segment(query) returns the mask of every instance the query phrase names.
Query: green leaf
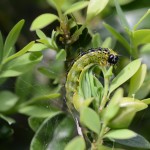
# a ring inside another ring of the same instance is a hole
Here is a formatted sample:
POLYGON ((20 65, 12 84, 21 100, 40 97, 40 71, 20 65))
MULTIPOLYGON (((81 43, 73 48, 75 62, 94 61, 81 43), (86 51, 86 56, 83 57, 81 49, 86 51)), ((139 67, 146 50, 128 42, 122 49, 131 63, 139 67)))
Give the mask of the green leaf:
POLYGON ((9 58, 4 59, 3 64, 4 64, 13 59, 22 55, 28 51, 34 44, 36 42, 31 42, 22 49, 16 53, 8 57, 9 58))
POLYGON ((143 102, 148 105, 150 104, 150 98, 145 99, 141 100, 143 102))
POLYGON ((146 82, 144 82, 140 89, 138 91, 135 96, 137 99, 143 99, 144 98, 149 94, 150 90, 150 82, 148 81, 146 82))
POLYGON ((47 48, 48 47, 43 44, 39 43, 35 43, 28 51, 41 51, 47 49, 47 48))
POLYGON ((43 28, 47 26, 56 20, 59 20, 58 16, 54 15, 55 14, 46 13, 44 14, 43 14, 37 17, 32 23, 30 30, 33 31, 34 30, 43 28))
POLYGON ((111 85, 110 84, 110 89, 109 94, 125 82, 135 74, 139 68, 141 64, 141 59, 137 59, 135 60, 130 63, 124 68, 123 68, 119 74, 113 79, 111 85))
POLYGON ((0 94, 1 99, 0 100, 0 112, 4 112, 9 110, 13 107, 14 107, 17 102, 19 98, 14 94, 12 92, 6 91, 1 91, 0 94))
POLYGON ((98 134, 99 134, 100 130, 100 121, 99 117, 95 111, 87 107, 82 107, 80 111, 80 120, 82 124, 83 124, 88 128, 94 132, 98 134))
POLYGON ((0 113, 0 118, 4 120, 10 125, 16 122, 15 121, 14 119, 4 115, 0 113))
POLYGON ((3 55, 3 45, 4 47, 3 43, 4 45, 3 41, 3 38, 0 30, 0 63, 2 61, 3 55))
POLYGON ((142 136, 138 134, 136 134, 136 136, 129 139, 120 140, 116 139, 118 140, 115 140, 115 142, 125 145, 132 147, 137 147, 138 149, 141 148, 146 149, 150 149, 150 145, 149 141, 148 141, 142 136))
POLYGON ((104 138, 108 138, 113 140, 114 139, 129 139, 137 136, 138 135, 134 132, 128 129, 119 129, 117 130, 112 130, 105 134, 104 137, 104 138))
POLYGON ((83 137, 78 136, 78 137, 75 138, 68 143, 64 150, 85 150, 86 146, 85 148, 85 143, 83 137))
POLYGON ((150 9, 148 9, 148 10, 142 17, 138 22, 139 23, 135 24, 133 29, 136 30, 136 29, 139 25, 150 13, 150 9))
POLYGON ((107 123, 107 122, 113 118, 118 112, 120 108, 120 104, 119 106, 121 99, 122 101, 123 95, 123 90, 122 89, 118 89, 115 93, 112 98, 109 102, 107 107, 105 108, 103 113, 103 117, 102 117, 105 123, 106 125, 107 123))
POLYGON ((110 0, 100 0, 102 1, 96 0, 90 0, 87 11, 87 15, 86 20, 88 22, 90 22, 91 18, 92 19, 102 11, 106 6, 109 1, 110 0))
POLYGON ((50 5, 51 6, 52 5, 56 7, 58 9, 60 9, 62 7, 66 0, 47 0, 47 1, 50 5))
POLYGON ((133 33, 133 40, 136 46, 147 43, 150 43, 150 29, 143 29, 135 31, 133 33))
POLYGON ((92 46, 95 47, 99 47, 101 44, 101 38, 99 33, 97 33, 93 35, 92 40, 92 46))
MULTIPOLYGON (((36 132, 41 125, 45 119, 45 118, 36 117, 32 117, 32 116, 28 118, 28 123, 31 129, 35 132, 36 132)), ((50 116, 53 117, 55 116, 50 116)), ((56 115, 58 115, 57 113, 56 115)))
POLYGON ((132 77, 130 80, 129 92, 128 96, 129 94, 129 97, 132 97, 139 89, 143 83, 146 75, 147 68, 146 64, 142 64, 138 70, 132 77))
POLYGON ((50 117, 44 120, 44 121, 38 129, 33 138, 30 146, 30 150, 64 150, 64 148, 72 137, 74 133, 74 129, 75 127, 73 119, 64 115, 60 114, 62 115, 58 115, 52 118, 53 117, 50 117))
POLYGON ((34 97, 26 102, 21 104, 24 105, 29 105, 35 103, 39 102, 37 101, 49 100, 53 100, 59 97, 60 97, 60 93, 50 93, 52 94, 39 95, 41 96, 34 97))
POLYGON ((33 76, 32 72, 27 72, 29 73, 26 73, 22 75, 20 75, 17 79, 15 83, 15 93, 19 96, 20 100, 20 101, 24 101, 29 98, 27 97, 31 94, 33 86, 33 76))
POLYGON ((120 107, 127 107, 128 108, 130 107, 134 110, 132 111, 138 112, 136 111, 140 111, 148 107, 148 105, 143 102, 140 100, 139 100, 132 98, 128 97, 124 97, 121 102, 120 105, 120 107))
POLYGON ((34 117, 39 117, 44 118, 52 116, 56 116, 54 115, 58 114, 62 112, 58 110, 57 109, 50 106, 46 107, 37 105, 30 105, 32 106, 28 106, 20 107, 18 111, 23 114, 34 117))
POLYGON ((109 121, 108 126, 112 129, 119 129, 128 128, 128 127, 133 119, 135 115, 137 112, 142 110, 148 107, 148 105, 139 100, 133 98, 125 97, 126 98, 122 98, 122 100, 120 102, 119 106, 120 108, 116 116, 109 121))
POLYGON ((108 48, 112 47, 112 38, 111 37, 107 37, 103 43, 102 42, 102 47, 110 47, 108 48))
POLYGON ((118 2, 118 0, 114 0, 117 12, 118 15, 120 20, 123 27, 129 30, 130 28, 128 23, 122 10, 118 2))
POLYGON ((74 3, 72 6, 69 6, 71 7, 67 9, 64 14, 65 15, 72 13, 76 11, 78 11, 86 7, 89 3, 88 1, 82 1, 74 3))
POLYGON ((126 39, 120 34, 117 32, 119 31, 117 31, 109 25, 105 23, 103 23, 104 27, 110 32, 111 32, 114 37, 127 49, 130 54, 130 46, 126 39))
POLYGON ((150 43, 146 44, 145 43, 142 47, 141 45, 140 52, 142 54, 150 54, 150 43))
POLYGON ((42 30, 37 29, 36 32, 37 36, 41 39, 47 39, 47 37, 44 32, 40 31, 42 30))
POLYGON ((3 57, 7 58, 6 57, 11 53, 12 46, 13 47, 17 40, 19 35, 24 23, 24 20, 22 20, 18 22, 12 29, 9 33, 6 39, 4 46, 3 57))
POLYGON ((28 71, 34 67, 37 63, 41 61, 42 57, 42 54, 39 52, 33 52, 31 53, 27 53, 10 61, 5 65, 4 65, 3 69, 0 74, 0 76, 1 78, 6 77, 11 77, 20 75, 28 71))
POLYGON ((56 58, 57 60, 62 61, 66 61, 66 51, 63 49, 62 49, 57 53, 56 58))

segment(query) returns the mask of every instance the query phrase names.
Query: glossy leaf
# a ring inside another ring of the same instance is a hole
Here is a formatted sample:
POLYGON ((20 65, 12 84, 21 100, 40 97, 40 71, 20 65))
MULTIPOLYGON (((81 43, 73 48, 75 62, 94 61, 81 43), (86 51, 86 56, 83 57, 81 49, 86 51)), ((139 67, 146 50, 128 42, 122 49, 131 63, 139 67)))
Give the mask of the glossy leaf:
POLYGON ((118 139, 114 141, 116 142, 127 146, 141 148, 146 149, 150 149, 150 145, 149 141, 148 141, 142 136, 138 134, 136 134, 136 136, 129 139, 119 140, 118 139))
POLYGON ((103 23, 103 24, 108 31, 111 32, 114 37, 128 50, 129 53, 130 51, 130 46, 127 41, 122 35, 117 32, 119 31, 117 31, 112 27, 109 25, 105 23, 103 23))
POLYGON ((138 70, 132 77, 130 80, 129 93, 128 95, 131 97, 132 96, 137 92, 143 83, 146 75, 147 68, 146 64, 142 64, 138 70))
POLYGON ((12 29, 9 33, 5 41, 3 55, 5 58, 11 53, 11 48, 13 47, 17 40, 19 35, 24 23, 24 20, 22 20, 18 22, 12 29))
POLYGON ((34 42, 31 42, 22 49, 16 53, 12 55, 5 59, 4 58, 3 64, 4 64, 13 59, 22 55, 28 51, 34 44, 34 42))
POLYGON ((96 0, 90 0, 87 11, 87 15, 86 20, 88 22, 102 11, 106 6, 109 1, 110 0, 100 0, 102 1, 96 0))
MULTIPOLYGON (((31 129, 35 132, 37 131, 45 119, 45 118, 38 117, 34 117, 32 116, 28 118, 28 123, 31 129)), ((50 117, 54 117, 55 115, 54 116, 50 116, 50 117)), ((58 115, 57 113, 56 116, 58 115)))
POLYGON ((32 106, 28 106, 20 107, 18 111, 23 114, 34 117, 39 117, 44 118, 52 116, 56 116, 55 115, 60 113, 60 111, 55 108, 53 108, 50 106, 46 107, 37 105, 30 105, 32 106))
POLYGON ((130 28, 126 18, 125 17, 125 16, 118 2, 118 0, 113 1, 115 2, 115 4, 117 12, 118 15, 122 25, 124 28, 129 29, 130 28))
POLYGON ((133 40, 136 46, 147 43, 150 43, 150 29, 143 29, 135 31, 133 33, 133 40))
POLYGON ((83 124, 88 128, 94 132, 98 134, 99 134, 100 130, 100 121, 99 117, 95 111, 90 108, 86 107, 82 107, 80 111, 80 120, 82 124, 83 124))
POLYGON ((104 137, 104 138, 115 139, 129 139, 137 136, 138 135, 134 132, 128 129, 119 129, 117 130, 112 130, 105 134, 104 137))
POLYGON ((46 13, 44 14, 43 14, 39 16, 33 21, 30 29, 31 31, 43 28, 50 24, 56 20, 58 20, 58 16, 54 15, 55 14, 46 13))
POLYGON ((0 118, 4 120, 10 125, 16 122, 15 121, 14 119, 4 115, 0 113, 0 118))
POLYGON ((0 94, 0 112, 4 112, 9 110, 13 107, 14 107, 17 102, 19 98, 17 97, 18 96, 9 91, 1 91, 0 94))
POLYGON ((40 60, 41 62, 42 56, 43 55, 39 52, 36 52, 32 53, 27 53, 10 61, 5 65, 0 75, 1 78, 6 77, 11 77, 20 75, 24 73, 33 68, 35 64, 37 64, 40 60))
POLYGON ((74 3, 71 7, 70 5, 70 8, 67 9, 64 14, 66 15, 72 13, 76 11, 78 11, 86 7, 89 3, 88 1, 82 1, 74 3))
POLYGON ((52 118, 53 117, 50 117, 44 120, 44 121, 38 129, 32 140, 30 147, 30 150, 51 150, 49 149, 56 150, 64 150, 64 148, 72 137, 74 132, 74 122, 71 118, 61 114, 62 115, 58 115, 52 118))
POLYGON ((109 94, 113 91, 118 87, 128 80, 129 79, 136 73, 139 68, 141 64, 141 60, 139 59, 137 59, 135 60, 130 63, 124 68, 123 68, 119 74, 113 79, 111 84, 109 94))
POLYGON ((85 143, 83 137, 79 137, 79 136, 75 138, 68 143, 64 150, 85 150, 85 143))

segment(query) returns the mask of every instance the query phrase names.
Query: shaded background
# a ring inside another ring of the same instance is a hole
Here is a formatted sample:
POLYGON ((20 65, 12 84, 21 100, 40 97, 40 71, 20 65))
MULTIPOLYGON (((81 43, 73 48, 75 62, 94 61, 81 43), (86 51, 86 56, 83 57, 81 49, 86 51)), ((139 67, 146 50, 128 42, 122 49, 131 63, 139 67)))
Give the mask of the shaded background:
MULTIPOLYGON (((56 13, 55 9, 49 5, 45 0, 0 0, 0 29, 3 35, 4 39, 7 35, 13 26, 21 19, 25 19, 25 24, 16 45, 17 49, 19 49, 23 47, 29 42, 36 39, 35 32, 30 32, 30 27, 33 20, 38 16, 43 13, 56 13)), ((11 134, 12 130, 8 128, 4 129, 1 125, 6 122, 0 121, 0 131, 6 131, 0 135, 0 149, 3 150, 13 149, 16 150, 25 150, 29 149, 29 145, 31 140, 33 136, 33 132, 31 130, 28 126, 27 121, 27 117, 17 114, 13 116, 16 120, 16 124, 13 125, 14 133, 15 134, 11 134), (10 136, 5 137, 6 132, 10 133, 10 136)), ((150 0, 121 0, 122 6, 123 11, 124 11, 129 22, 130 26, 133 26, 139 19, 150 7, 150 0)), ((124 32, 120 25, 116 15, 116 11, 113 5, 109 4, 108 6, 99 17, 100 18, 99 22, 93 22, 94 26, 93 32, 100 32, 103 39, 110 34, 103 28, 102 23, 103 20, 112 26, 116 28, 120 32, 124 32)), ((150 141, 150 110, 149 108, 137 114, 131 126, 132 129, 143 136, 150 141)), ((9 89, 13 91, 15 80, 15 78, 10 78, 7 84, 2 86, 1 89, 9 89)), ((57 23, 54 23, 42 30, 46 33, 50 37, 52 29, 56 29, 57 23)), ((150 20, 145 18, 145 21, 141 24, 139 28, 150 28, 150 20)), ((118 50, 121 46, 117 42, 118 50)), ((120 52, 126 56, 126 52, 120 52)), ((74 1, 76 0, 71 0, 74 1)))

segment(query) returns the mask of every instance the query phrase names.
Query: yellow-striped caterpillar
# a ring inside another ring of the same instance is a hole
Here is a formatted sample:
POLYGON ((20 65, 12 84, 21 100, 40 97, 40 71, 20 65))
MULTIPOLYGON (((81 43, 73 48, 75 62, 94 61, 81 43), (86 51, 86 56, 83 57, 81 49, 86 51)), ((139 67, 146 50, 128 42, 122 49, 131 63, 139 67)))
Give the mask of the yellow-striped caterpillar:
POLYGON ((66 96, 67 100, 72 102, 73 95, 76 91, 77 92, 79 84, 79 78, 82 71, 86 66, 90 64, 92 65, 96 65, 103 66, 112 65, 116 64, 118 60, 118 56, 116 52, 115 53, 112 49, 106 48, 91 48, 93 49, 89 49, 87 53, 84 54, 74 63, 67 76, 67 79, 65 87, 66 87, 66 96))

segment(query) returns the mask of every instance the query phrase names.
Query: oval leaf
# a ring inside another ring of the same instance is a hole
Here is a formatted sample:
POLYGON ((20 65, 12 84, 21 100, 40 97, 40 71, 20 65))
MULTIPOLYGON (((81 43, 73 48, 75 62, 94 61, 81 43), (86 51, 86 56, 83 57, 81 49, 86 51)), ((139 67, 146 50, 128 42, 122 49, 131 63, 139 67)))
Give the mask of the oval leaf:
POLYGON ((58 16, 48 13, 44 14, 43 14, 37 17, 33 22, 30 29, 32 32, 34 30, 43 28, 50 24, 57 19, 59 19, 58 16))
POLYGON ((146 75, 147 68, 146 64, 142 64, 138 70, 132 77, 130 81, 129 94, 128 94, 130 97, 134 95, 139 89, 143 83, 146 75))
POLYGON ((117 88, 122 84, 125 82, 135 74, 139 68, 141 64, 141 59, 136 59, 138 60, 135 60, 130 63, 116 76, 113 80, 111 84, 109 94, 117 88))
POLYGON ((21 30, 24 24, 24 20, 22 20, 18 22, 12 29, 9 33, 7 37, 4 45, 4 49, 3 56, 5 57, 9 56, 9 55, 11 51, 10 51, 12 47, 13 47, 17 40, 21 30))
POLYGON ((6 91, 1 91, 0 94, 0 112, 8 111, 9 110, 15 105, 19 98, 14 94, 12 92, 6 91))
POLYGON ((150 29, 142 29, 140 30, 134 31, 133 34, 133 39, 136 46, 140 45, 141 44, 150 43, 150 29))
POLYGON ((50 117, 44 120, 44 121, 38 129, 32 140, 30 147, 30 150, 64 150, 64 148, 72 137, 75 129, 73 128, 75 128, 73 119, 72 119, 69 117, 65 117, 65 115, 61 115, 63 114, 59 115, 58 115, 52 118, 53 117, 50 117))
POLYGON ((85 143, 83 138, 79 136, 80 137, 77 137, 70 141, 67 146, 66 146, 64 150, 85 150, 85 143))
POLYGON ((81 111, 80 114, 80 119, 81 123, 82 123, 88 128, 98 134, 99 134, 100 130, 100 121, 99 117, 96 112, 91 109, 87 107, 82 107, 80 111, 81 111))
POLYGON ((84 8, 88 5, 89 2, 87 1, 81 1, 76 3, 75 3, 71 6, 69 6, 71 7, 67 9, 64 14, 66 15, 74 12, 84 8))
POLYGON ((129 139, 137 136, 138 135, 134 132, 128 129, 121 129, 117 130, 112 130, 108 132, 108 133, 104 135, 104 138, 115 139, 129 139))
POLYGON ((149 141, 148 141, 142 136, 138 134, 136 134, 136 136, 132 138, 128 139, 120 140, 115 140, 115 142, 125 145, 132 147, 137 147, 138 149, 141 148, 146 149, 150 149, 150 145, 149 141))
POLYGON ((106 6, 109 1, 110 0, 100 0, 102 1, 96 0, 90 0, 87 11, 87 15, 86 19, 88 22, 94 17, 100 13, 106 6))

